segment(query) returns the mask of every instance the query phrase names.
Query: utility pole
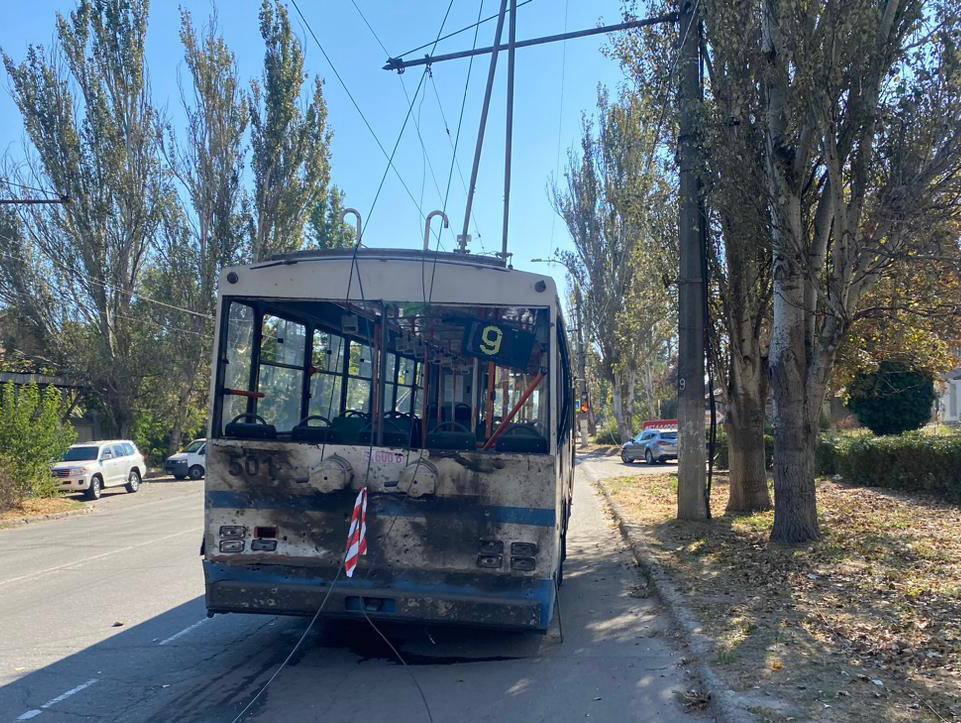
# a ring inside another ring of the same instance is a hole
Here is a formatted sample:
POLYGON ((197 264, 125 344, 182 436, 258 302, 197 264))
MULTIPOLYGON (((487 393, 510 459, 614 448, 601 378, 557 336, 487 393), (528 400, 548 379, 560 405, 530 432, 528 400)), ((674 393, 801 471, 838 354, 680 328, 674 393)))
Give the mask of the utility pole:
POLYGON ((498 255, 506 266, 511 255, 507 249, 507 234, 509 222, 510 168, 513 117, 513 79, 514 54, 516 49, 530 47, 573 39, 679 21, 677 13, 672 13, 554 35, 516 41, 516 0, 510 0, 511 17, 508 44, 500 44, 509 0, 501 0, 496 27, 493 45, 469 50, 410 59, 390 58, 382 69, 402 73, 408 68, 482 55, 490 54, 491 58, 480 119, 465 213, 462 233, 458 237, 458 253, 467 253, 468 231, 485 133, 498 56, 500 50, 509 50, 507 129, 505 155, 505 198, 502 234, 502 250, 498 255))
MULTIPOLYGON (((499 46, 508 4, 508 0, 501 0, 500 8, 496 27, 494 45, 491 51, 491 57, 480 121, 468 192, 462 233, 458 238, 460 253, 467 253, 468 231, 482 150, 485 134, 499 50, 499 46)), ((510 50, 513 54, 513 44, 510 50)))
POLYGON ((586 352, 584 343, 582 305, 581 292, 579 286, 575 285, 574 294, 576 352, 578 369, 578 403, 579 411, 577 416, 579 432, 582 440, 582 446, 586 446, 587 435, 595 432, 593 421, 593 408, 590 402, 586 370, 586 352), (583 404, 587 404, 587 412, 583 411, 583 404))
POLYGON ((512 146, 514 95, 515 61, 516 23, 517 0, 510 0, 510 11, 508 57, 507 95, 505 153, 504 198, 503 220, 502 227, 502 248, 500 256, 506 264, 509 258, 508 247, 509 214, 510 206, 512 146))
POLYGON ((679 30, 681 41, 678 59, 679 89, 679 127, 678 150, 679 180, 679 337, 678 360, 678 422, 679 444, 678 477, 678 519, 703 520, 710 518, 706 492, 704 414, 704 295, 702 231, 701 226, 704 221, 698 180, 699 164, 697 122, 702 96, 700 69, 700 20, 697 3, 690 0, 679 0, 679 30))

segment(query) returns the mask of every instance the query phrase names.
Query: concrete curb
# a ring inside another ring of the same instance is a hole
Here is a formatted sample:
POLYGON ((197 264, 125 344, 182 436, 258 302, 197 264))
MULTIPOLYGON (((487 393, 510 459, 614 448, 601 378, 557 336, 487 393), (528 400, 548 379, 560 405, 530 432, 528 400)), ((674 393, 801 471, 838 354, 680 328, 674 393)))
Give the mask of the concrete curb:
POLYGON ((55 513, 45 514, 27 517, 18 517, 0 521, 0 531, 10 529, 26 526, 40 522, 94 513, 95 509, 91 507, 82 507, 77 509, 55 513))
POLYGON ((693 656, 692 664, 698 676, 706 688, 716 720, 722 723, 754 723, 760 719, 739 705, 737 694, 725 684, 709 662, 715 655, 714 643, 702 630, 701 624, 686 604, 683 596, 676 588, 666 572, 655 562, 654 553, 645 541, 632 534, 625 517, 601 480, 584 467, 580 469, 600 493, 613 515, 623 538, 630 548, 637 563, 648 577, 672 620, 681 632, 685 641, 693 656))

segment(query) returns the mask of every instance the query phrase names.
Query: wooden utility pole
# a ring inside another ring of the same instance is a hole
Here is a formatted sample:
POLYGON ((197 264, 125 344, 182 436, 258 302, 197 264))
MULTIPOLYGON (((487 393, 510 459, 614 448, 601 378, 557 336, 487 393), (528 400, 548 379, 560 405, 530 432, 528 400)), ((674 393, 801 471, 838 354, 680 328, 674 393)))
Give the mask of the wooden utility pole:
POLYGON ((679 92, 679 127, 678 150, 679 179, 679 338, 678 375, 678 422, 679 444, 678 479, 678 518, 690 520, 704 520, 710 516, 706 497, 704 386, 704 295, 702 230, 703 218, 701 196, 698 180, 699 162, 697 125, 702 96, 700 69, 700 21, 697 1, 680 0, 679 15, 680 46, 678 60, 679 92))

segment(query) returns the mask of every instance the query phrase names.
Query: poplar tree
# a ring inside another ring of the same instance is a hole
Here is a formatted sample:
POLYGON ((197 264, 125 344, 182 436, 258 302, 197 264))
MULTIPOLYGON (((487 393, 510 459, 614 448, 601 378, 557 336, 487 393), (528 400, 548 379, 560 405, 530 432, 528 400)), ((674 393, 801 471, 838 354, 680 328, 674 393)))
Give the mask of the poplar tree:
POLYGON ((312 211, 327 195, 330 173, 330 151, 331 133, 327 126, 327 111, 321 79, 315 75, 307 98, 304 93, 305 80, 303 48, 292 32, 286 7, 276 0, 263 0, 260 12, 260 31, 266 46, 261 82, 252 81, 249 102, 251 129, 252 167, 254 182, 252 205, 253 216, 250 226, 251 250, 254 259, 263 259, 273 254, 298 250, 303 246, 305 226, 312 211))

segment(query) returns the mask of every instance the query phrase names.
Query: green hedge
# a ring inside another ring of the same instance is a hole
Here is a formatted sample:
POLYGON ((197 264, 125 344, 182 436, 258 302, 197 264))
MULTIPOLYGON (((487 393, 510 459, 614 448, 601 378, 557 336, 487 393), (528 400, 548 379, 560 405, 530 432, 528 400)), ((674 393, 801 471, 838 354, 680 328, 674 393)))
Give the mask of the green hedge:
MULTIPOLYGON (((729 469, 729 449, 727 437, 722 428, 719 425, 715 447, 715 467, 722 469, 729 469)), ((772 435, 764 433, 765 459, 766 469, 773 469, 774 449, 774 440, 772 435)))
POLYGON ((874 437, 858 437, 838 442, 834 447, 836 470, 844 480, 853 484, 931 493, 952 502, 961 502, 961 435, 926 435, 919 433, 908 433, 898 436, 874 437))

